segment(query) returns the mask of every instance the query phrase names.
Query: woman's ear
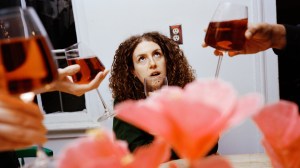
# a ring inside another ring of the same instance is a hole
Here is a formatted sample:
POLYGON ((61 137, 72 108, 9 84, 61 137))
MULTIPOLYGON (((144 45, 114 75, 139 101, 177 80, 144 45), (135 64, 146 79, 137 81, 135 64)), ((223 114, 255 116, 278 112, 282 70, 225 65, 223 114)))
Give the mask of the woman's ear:
POLYGON ((135 70, 133 70, 135 69, 131 70, 132 75, 135 77, 137 77, 135 70))

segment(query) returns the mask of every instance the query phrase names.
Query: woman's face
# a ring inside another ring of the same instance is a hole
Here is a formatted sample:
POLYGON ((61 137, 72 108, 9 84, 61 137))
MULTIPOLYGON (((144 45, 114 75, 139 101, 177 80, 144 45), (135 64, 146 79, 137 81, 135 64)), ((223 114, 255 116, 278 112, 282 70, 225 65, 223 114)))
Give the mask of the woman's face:
POLYGON ((166 77, 166 61, 161 49, 159 45, 151 41, 142 41, 142 42, 138 44, 133 53, 133 54, 132 58, 134 67, 133 74, 138 77, 139 80, 143 83, 144 83, 144 78, 149 77, 154 77, 158 76, 162 77, 166 77))

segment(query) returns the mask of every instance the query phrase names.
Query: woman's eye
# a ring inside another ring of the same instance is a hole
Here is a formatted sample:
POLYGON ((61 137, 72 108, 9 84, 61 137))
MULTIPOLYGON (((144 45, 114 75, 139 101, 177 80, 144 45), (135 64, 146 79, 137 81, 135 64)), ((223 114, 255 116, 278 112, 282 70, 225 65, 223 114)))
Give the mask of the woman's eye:
POLYGON ((157 58, 161 57, 161 54, 160 53, 156 53, 155 52, 154 57, 157 58))
POLYGON ((140 57, 138 60, 138 62, 142 62, 142 63, 146 61, 146 60, 144 57, 140 57))

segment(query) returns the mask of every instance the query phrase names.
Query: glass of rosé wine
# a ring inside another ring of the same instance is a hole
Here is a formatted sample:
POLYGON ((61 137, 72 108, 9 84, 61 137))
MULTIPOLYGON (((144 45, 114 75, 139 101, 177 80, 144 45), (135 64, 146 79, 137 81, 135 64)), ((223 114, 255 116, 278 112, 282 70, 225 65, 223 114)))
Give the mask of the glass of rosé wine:
POLYGON ((220 51, 221 51, 218 60, 215 76, 217 78, 219 75, 220 68, 223 56, 223 55, 229 51, 239 51, 243 49, 245 44, 245 32, 247 28, 248 20, 248 7, 244 5, 232 2, 226 1, 221 1, 217 7, 211 20, 209 24, 206 32, 205 41, 206 45, 210 46, 220 51))
POLYGON ((150 77, 144 78, 144 90, 145 94, 147 97, 151 95, 152 93, 153 92, 160 89, 164 86, 168 86, 168 82, 167 77, 155 76, 154 77, 150 77))
MULTIPOLYGON (((51 52, 52 46, 48 39, 47 34, 39 18, 34 9, 30 7, 26 8, 8 8, 0 10, 0 77, 2 75, 0 87, 1 94, 9 94, 19 98, 25 102, 29 102, 33 100, 36 92, 50 88, 53 83, 58 77, 57 67, 51 52)), ((37 158, 32 162, 24 166, 28 168, 44 168, 50 163, 50 159, 44 152, 42 148, 42 144, 39 144, 37 150, 37 158)))
MULTIPOLYGON (((72 76, 73 82, 79 84, 86 84, 93 80, 98 73, 105 70, 105 66, 89 47, 84 43, 83 42, 79 42, 65 49, 65 53, 68 65, 72 65, 77 64, 80 66, 80 71, 73 75, 72 76)), ((98 118, 98 122, 103 121, 115 115, 115 113, 111 110, 109 108, 105 102, 98 89, 95 89, 104 108, 104 114, 98 118)))

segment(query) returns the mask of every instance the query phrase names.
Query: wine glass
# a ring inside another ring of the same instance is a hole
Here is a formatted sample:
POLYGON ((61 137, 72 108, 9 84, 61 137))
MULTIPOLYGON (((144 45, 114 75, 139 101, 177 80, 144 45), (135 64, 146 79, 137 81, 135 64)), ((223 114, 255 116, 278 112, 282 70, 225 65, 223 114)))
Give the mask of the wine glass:
MULTIPOLYGON (((105 70, 105 66, 103 64, 90 48, 84 43, 83 42, 79 42, 65 49, 65 53, 68 65, 72 65, 76 64, 80 65, 80 71, 73 75, 72 76, 73 82, 77 83, 78 84, 86 84, 93 80, 98 73, 105 70)), ((115 113, 111 110, 109 108, 102 97, 98 89, 95 89, 99 97, 104 108, 104 114, 98 118, 98 122, 103 121, 115 115, 115 113)))
MULTIPOLYGON (((219 4, 215 11, 215 12, 209 24, 206 34, 205 38, 205 42, 207 45, 219 50, 225 54, 229 51, 238 51, 244 49, 245 39, 245 32, 247 28, 248 20, 248 10, 247 6, 227 1, 223 1, 219 3, 219 4)), ((218 78, 219 73, 223 55, 222 53, 218 58, 218 62, 216 70, 215 77, 218 78)))
MULTIPOLYGON (((0 65, 3 69, 4 83, 0 89, 2 93, 5 92, 21 99, 25 102, 32 101, 36 92, 41 89, 43 90, 51 87, 51 83, 58 78, 57 66, 54 61, 51 51, 52 47, 50 43, 46 32, 34 9, 30 7, 28 8, 9 8, 0 10, 0 65)), ((46 167, 49 162, 49 159, 42 149, 42 145, 38 144, 36 160, 24 167, 46 167)))
POLYGON ((155 77, 150 77, 144 78, 144 90, 146 97, 150 96, 152 92, 156 91, 157 90, 158 90, 164 86, 167 86, 168 84, 168 82, 167 77, 164 77, 159 76, 155 77))

